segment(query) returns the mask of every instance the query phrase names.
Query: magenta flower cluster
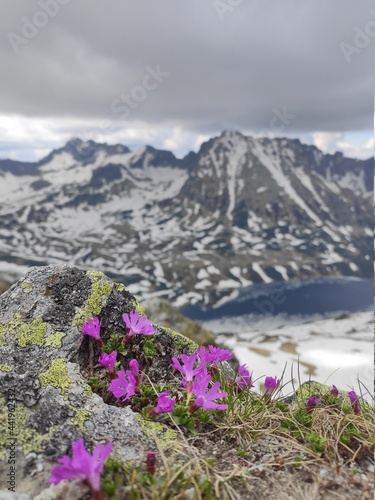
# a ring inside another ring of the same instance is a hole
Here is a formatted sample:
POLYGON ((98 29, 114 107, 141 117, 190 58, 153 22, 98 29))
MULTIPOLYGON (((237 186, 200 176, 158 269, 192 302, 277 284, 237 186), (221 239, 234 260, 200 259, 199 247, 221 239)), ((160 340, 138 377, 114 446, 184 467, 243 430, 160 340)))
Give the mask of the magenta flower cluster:
POLYGON ((238 367, 238 375, 235 381, 238 389, 243 390, 247 388, 250 389, 254 387, 250 374, 245 364, 242 365, 238 367))
POLYGON ((155 331, 151 321, 147 319, 146 315, 140 316, 139 312, 135 311, 131 311, 130 313, 125 313, 121 316, 126 326, 127 333, 123 340, 124 344, 128 342, 130 338, 136 334, 153 335, 155 331))
MULTIPOLYGON (((61 464, 52 469, 49 482, 56 485, 62 480, 79 479, 86 482, 90 488, 93 500, 103 500, 100 482, 100 476, 105 462, 112 450, 112 442, 104 446, 99 443, 91 456, 85 448, 83 438, 72 443, 72 457, 65 455, 57 461, 61 464)), ((117 398, 121 398, 125 401, 138 392, 140 381, 138 361, 134 359, 129 362, 129 370, 118 372, 116 379, 115 366, 118 352, 114 351, 109 354, 102 352, 97 361, 106 368, 112 379, 109 389, 117 398)), ((137 311, 129 314, 124 313, 122 317, 126 326, 125 344, 134 334, 152 335, 155 331, 145 315, 141 317, 137 311)), ((103 347, 104 343, 100 336, 101 322, 96 316, 94 319, 89 318, 82 326, 82 333, 95 339, 99 347, 103 347)))
POLYGON ((172 412, 176 403, 176 400, 170 398, 169 395, 172 392, 169 390, 161 393, 158 397, 157 403, 155 407, 149 411, 148 416, 149 417, 153 417, 158 414, 163 413, 167 413, 172 412))
MULTIPOLYGON (((155 334, 155 329, 152 325, 152 321, 148 320, 146 315, 140 316, 139 312, 135 311, 131 311, 130 313, 123 313, 122 318, 126 327, 126 334, 123 339, 123 343, 127 343, 131 337, 136 334, 151 335, 155 334)), ((103 347, 104 343, 100 336, 101 321, 96 317, 93 319, 88 319, 82 326, 83 333, 92 337, 98 342, 99 347, 103 347)))
POLYGON ((140 379, 139 374, 139 367, 138 363, 136 359, 132 359, 129 363, 130 370, 123 371, 123 370, 118 371, 116 379, 112 380, 112 382, 108 389, 118 399, 124 396, 126 396, 122 399, 122 403, 126 401, 131 397, 135 395, 139 390, 140 379))
POLYGON ((211 409, 226 410, 228 405, 216 403, 215 400, 223 398, 227 396, 227 392, 219 392, 220 386, 220 382, 215 382, 209 387, 212 380, 210 373, 208 371, 208 365, 215 367, 221 362, 231 358, 233 354, 225 349, 209 346, 207 350, 203 345, 198 351, 190 354, 191 355, 181 354, 181 361, 173 356, 171 367, 178 371, 183 375, 182 382, 183 387, 185 387, 188 394, 188 403, 194 394, 195 400, 189 408, 189 413, 192 413, 201 407, 208 410, 211 409))
POLYGON ((197 397, 190 410, 191 413, 200 407, 208 410, 212 409, 223 410, 227 410, 227 405, 223 404, 219 404, 214 401, 223 398, 227 396, 227 392, 219 392, 220 386, 220 382, 215 382, 209 389, 209 385, 211 381, 211 377, 206 368, 205 367, 202 371, 197 374, 196 379, 193 383, 192 393, 197 397))
MULTIPOLYGON (((228 406, 221 401, 228 393, 221 391, 221 383, 213 380, 213 376, 217 373, 219 364, 230 359, 232 355, 231 351, 210 345, 207 349, 204 345, 190 355, 182 354, 179 359, 172 357, 171 367, 182 375, 181 385, 185 388, 187 395, 188 414, 192 414, 200 408, 208 410, 226 410, 228 406)), ((57 461, 61 464, 51 470, 50 483, 56 484, 65 479, 79 479, 85 481, 91 489, 94 500, 103 500, 100 483, 100 476, 105 462, 112 450, 112 442, 104 446, 98 444, 92 455, 85 449, 83 438, 72 443, 72 457, 65 455, 57 461)), ((109 354, 102 352, 97 361, 105 367, 112 380, 108 390, 117 398, 125 402, 135 395, 140 393, 140 374, 138 360, 132 359, 129 363, 127 370, 119 370, 116 374, 117 351, 113 351, 109 354)), ((122 315, 126 330, 122 341, 124 345, 135 335, 151 335, 155 334, 155 328, 145 315, 141 315, 136 310, 122 315)), ((173 412, 177 401, 171 397, 171 391, 167 390, 159 394, 155 406, 147 412, 150 418, 160 414, 173 412)), ((234 383, 238 391, 249 390, 254 387, 251 374, 244 363, 239 367, 234 383)), ((98 317, 86 321, 82 327, 83 333, 95 339, 99 347, 103 347, 104 343, 100 336, 101 322, 98 317)), ((264 383, 266 402, 270 400, 271 396, 280 384, 280 380, 276 377, 266 376, 264 383)), ((355 414, 359 413, 359 398, 353 390, 347 393, 355 414)), ((155 471, 155 452, 149 452, 147 456, 147 471, 152 475, 155 471)), ((309 414, 318 404, 318 397, 312 394, 306 402, 306 410, 309 414)), ((330 393, 333 397, 338 397, 338 389, 333 384, 330 393)))
POLYGON ((280 381, 276 376, 274 377, 269 376, 265 378, 264 386, 266 390, 266 395, 268 395, 270 396, 280 384, 280 381))
POLYGON ((118 399, 125 396, 121 401, 124 402, 136 394, 136 380, 134 376, 130 370, 125 371, 121 370, 117 373, 118 378, 114 379, 108 389, 118 399))
POLYGON ((77 441, 72 443, 72 458, 66 455, 58 460, 61 465, 54 467, 51 471, 49 482, 56 485, 63 480, 79 479, 86 482, 90 488, 94 499, 98 500, 103 498, 101 492, 100 476, 106 460, 112 451, 112 443, 108 443, 104 446, 100 444, 97 445, 92 456, 85 448, 83 438, 77 441))
POLYGON ((110 374, 114 374, 114 366, 116 362, 117 356, 117 351, 113 351, 112 353, 108 354, 107 355, 104 351, 98 359, 98 362, 104 366, 110 374))
POLYGON ((172 362, 171 367, 180 372, 183 376, 182 382, 188 393, 192 392, 193 379, 202 370, 204 365, 200 364, 194 368, 194 366, 197 360, 197 353, 193 353, 189 355, 183 354, 181 356, 181 360, 183 364, 175 357, 172 357, 172 362))
POLYGON ((96 316, 94 319, 87 319, 86 323, 82 324, 82 329, 83 333, 94 338, 97 342, 97 343, 100 348, 104 346, 104 342, 102 340, 100 336, 100 332, 101 322, 96 316))

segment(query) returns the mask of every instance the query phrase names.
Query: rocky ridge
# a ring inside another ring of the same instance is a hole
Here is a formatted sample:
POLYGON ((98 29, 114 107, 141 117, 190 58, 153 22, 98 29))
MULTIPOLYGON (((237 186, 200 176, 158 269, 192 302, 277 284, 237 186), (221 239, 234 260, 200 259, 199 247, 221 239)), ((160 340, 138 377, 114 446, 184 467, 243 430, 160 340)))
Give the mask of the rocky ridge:
POLYGON ((64 262, 84 268, 100 269, 118 281, 126 281, 129 290, 141 299, 161 296, 178 307, 187 304, 214 305, 234 294, 241 288, 257 283, 342 275, 370 276, 372 272, 372 220, 373 160, 362 161, 346 158, 340 153, 324 154, 315 147, 301 144, 299 140, 254 138, 235 132, 225 132, 202 145, 198 153, 190 153, 181 160, 171 153, 147 146, 135 152, 120 144, 113 146, 75 139, 35 164, 0 159, 0 271, 18 270, 33 265, 64 262))

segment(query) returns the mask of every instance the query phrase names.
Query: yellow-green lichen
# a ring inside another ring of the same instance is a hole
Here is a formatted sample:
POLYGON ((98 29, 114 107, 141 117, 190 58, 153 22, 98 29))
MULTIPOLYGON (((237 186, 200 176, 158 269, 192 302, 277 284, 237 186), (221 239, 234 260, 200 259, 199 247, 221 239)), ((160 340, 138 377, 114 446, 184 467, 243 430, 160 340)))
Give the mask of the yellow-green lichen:
POLYGON ((93 394, 92 388, 87 384, 82 394, 82 396, 86 398, 90 398, 93 394))
POLYGON ((163 450, 170 450, 174 448, 178 447, 178 436, 177 432, 169 428, 165 425, 161 423, 148 420, 147 421, 139 415, 136 416, 146 437, 147 444, 151 441, 158 440, 160 445, 163 450))
POLYGON ((39 379, 41 383, 41 386, 43 389, 47 387, 47 385, 52 385, 53 387, 61 389, 61 393, 66 394, 68 390, 69 386, 72 382, 68 375, 67 360, 64 358, 59 358, 51 363, 50 368, 46 372, 39 374, 39 379))
POLYGON ((332 387, 313 381, 304 384, 297 389, 296 392, 297 399, 305 400, 309 398, 312 394, 321 396, 325 395, 329 393, 332 387))
POLYGON ((12 367, 8 365, 4 364, 1 364, 0 362, 0 371, 3 372, 8 372, 12 371, 12 367))
POLYGON ((110 284, 101 279, 104 277, 103 273, 91 271, 88 271, 86 274, 94 279, 91 289, 91 295, 87 300, 84 307, 77 312, 74 317, 72 322, 73 326, 78 326, 76 327, 81 328, 88 318, 93 318, 99 315, 102 307, 103 297, 109 297, 112 291, 113 285, 110 284))
MULTIPOLYGON (((77 380, 76 383, 79 386, 81 386, 85 385, 85 387, 81 395, 87 398, 91 397, 93 393, 91 387, 87 383, 82 381, 83 380, 77 380)), ((81 375, 81 373, 79 369, 77 368, 78 369, 74 369, 74 372, 79 375, 81 375)))
POLYGON ((62 338, 66 336, 66 334, 67 333, 58 331, 53 334, 49 335, 45 340, 44 344, 45 346, 58 348, 62 347, 62 338))
POLYGON ((15 315, 13 320, 4 325, 0 325, 0 343, 4 343, 5 337, 5 333, 12 333, 17 337, 19 346, 24 347, 29 343, 41 346, 43 343, 47 330, 47 325, 43 322, 41 318, 37 318, 30 323, 24 323, 22 319, 21 315, 18 311, 15 315))
POLYGON ((31 289, 33 288, 31 284, 27 282, 22 282, 20 285, 21 288, 24 289, 31 289))
POLYGON ((190 351, 193 352, 197 350, 199 346, 193 341, 187 337, 178 332, 175 331, 169 328, 163 327, 162 327, 165 331, 167 335, 171 336, 174 340, 178 342, 179 341, 189 348, 190 351))
POLYGON ((93 281, 97 281, 104 277, 105 277, 104 273, 99 271, 90 271, 90 270, 86 272, 86 275, 91 277, 95 280, 93 281))
POLYGON ((115 285, 116 289, 120 292, 122 292, 126 290, 126 288, 123 284, 119 283, 115 283, 115 285))
MULTIPOLYGON (((52 440, 51 438, 57 427, 52 425, 47 432, 43 434, 39 434, 36 430, 27 425, 27 421, 30 416, 31 412, 27 407, 20 402, 17 401, 15 407, 14 416, 15 424, 14 433, 17 433, 17 445, 21 445, 23 450, 24 456, 31 452, 42 452, 44 447, 44 442, 52 440)), ((0 449, 4 449, 9 437, 8 433, 8 429, 6 425, 0 425, 0 449)), ((0 409, 0 421, 5 423, 7 418, 7 407, 5 404, 5 398, 0 398, 4 400, 4 404, 1 400, 0 409)), ((0 459, 4 459, 7 457, 0 453, 0 459)))
POLYGON ((143 306, 141 306, 134 298, 131 302, 131 304, 133 307, 135 311, 137 311, 142 317, 145 313, 145 310, 143 306))
POLYGON ((71 406, 69 406, 69 408, 75 411, 75 415, 69 418, 69 419, 73 425, 83 431, 85 430, 85 426, 84 425, 86 420, 91 416, 91 412, 82 408, 78 408, 71 406))

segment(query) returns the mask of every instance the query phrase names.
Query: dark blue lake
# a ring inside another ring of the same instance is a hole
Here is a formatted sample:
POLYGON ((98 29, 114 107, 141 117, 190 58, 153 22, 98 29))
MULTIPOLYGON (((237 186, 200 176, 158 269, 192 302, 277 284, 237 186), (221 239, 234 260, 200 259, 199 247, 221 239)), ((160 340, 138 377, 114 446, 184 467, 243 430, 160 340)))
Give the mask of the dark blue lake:
POLYGON ((247 314, 252 314, 260 318, 269 315, 283 314, 289 316, 302 315, 306 316, 319 314, 324 315, 341 312, 358 312, 372 309, 374 301, 374 279, 346 278, 327 278, 323 279, 265 284, 251 286, 241 290, 236 298, 229 301, 216 308, 204 309, 194 305, 182 307, 180 311, 187 317, 200 321, 207 321, 230 316, 239 316, 247 314))

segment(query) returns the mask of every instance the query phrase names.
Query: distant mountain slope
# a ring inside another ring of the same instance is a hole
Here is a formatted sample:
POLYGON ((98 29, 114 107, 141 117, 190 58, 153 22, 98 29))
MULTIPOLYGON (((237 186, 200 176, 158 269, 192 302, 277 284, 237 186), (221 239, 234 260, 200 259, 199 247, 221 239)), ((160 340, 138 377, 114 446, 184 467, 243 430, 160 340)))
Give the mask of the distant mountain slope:
POLYGON ((168 151, 163 151, 147 146, 133 153, 123 145, 108 145, 74 139, 36 164, 0 160, 0 258, 4 261, 30 265, 61 260, 77 265, 96 268, 132 282, 131 291, 145 297, 160 295, 179 305, 186 303, 216 304, 239 288, 254 283, 339 275, 369 276, 372 272, 373 224, 372 194, 374 173, 372 160, 364 161, 346 158, 340 153, 325 155, 315 147, 301 144, 299 140, 254 138, 235 132, 225 133, 204 143, 198 153, 191 153, 181 160, 168 151))

